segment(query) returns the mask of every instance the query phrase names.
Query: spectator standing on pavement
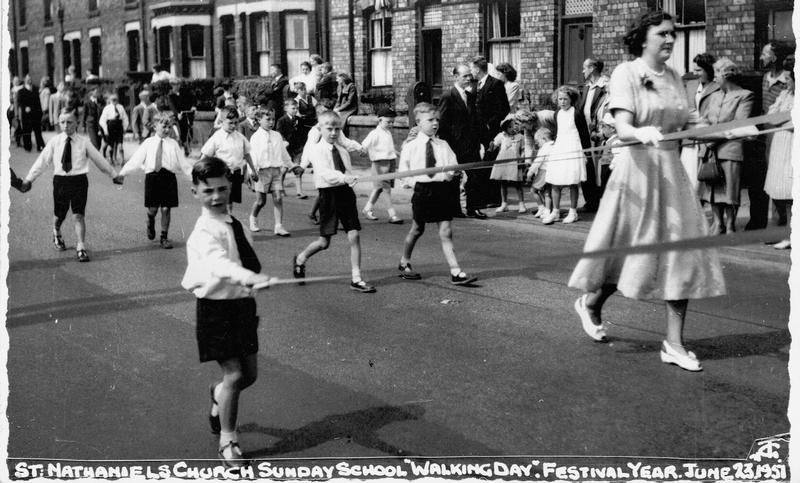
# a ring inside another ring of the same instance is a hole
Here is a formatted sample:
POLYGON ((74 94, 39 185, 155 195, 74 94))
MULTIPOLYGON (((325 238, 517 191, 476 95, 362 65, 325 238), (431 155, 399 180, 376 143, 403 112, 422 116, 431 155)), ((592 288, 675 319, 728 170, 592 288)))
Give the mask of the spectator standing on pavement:
MULTIPOLYGON (((620 64, 612 74, 609 84, 609 109, 615 117, 617 131, 621 141, 637 141, 643 144, 625 148, 628 154, 616 163, 584 247, 585 252, 641 245, 657 244, 707 236, 708 230, 702 210, 679 159, 680 142, 663 140, 664 133, 680 131, 688 122, 688 105, 682 79, 667 64, 675 42, 674 24, 671 15, 658 11, 643 14, 623 39, 629 51, 637 59, 620 64)), ((628 298, 665 300, 666 308, 666 336, 661 345, 661 362, 673 364, 690 371, 700 371, 702 367, 696 356, 683 345, 683 331, 688 299, 725 295, 725 286, 718 253, 715 249, 696 249, 600 258, 585 258, 577 262, 568 286, 586 291, 574 304, 584 331, 595 341, 606 341, 606 329, 602 322, 601 311, 605 302, 617 289, 628 298)))
MULTIPOLYGON (((693 119, 695 122, 707 117, 708 103, 709 96, 719 89, 719 84, 714 81, 714 64, 717 60, 712 54, 702 53, 695 56, 692 71, 697 77, 696 86, 693 82, 687 83, 687 92, 690 108, 690 123, 693 119)), ((681 152, 681 161, 694 187, 699 188, 697 176, 699 166, 698 159, 698 142, 691 140, 684 140, 681 152)))
MULTIPOLYGON (((371 162, 373 174, 378 175, 392 173, 397 170, 397 153, 394 144, 392 129, 396 113, 388 108, 382 108, 378 113, 378 124, 360 144, 366 152, 371 162)), ((388 207, 389 223, 402 224, 403 220, 398 217, 391 199, 391 191, 394 186, 394 180, 374 181, 372 191, 362 211, 366 218, 373 220, 379 219, 374 215, 373 208, 381 194, 385 191, 388 207)))
MULTIPOLYGON (((489 144, 500 131, 500 124, 510 111, 507 96, 502 82, 488 74, 488 63, 484 56, 476 56, 471 59, 470 68, 473 78, 477 82, 476 89, 476 112, 479 126, 480 142, 484 149, 484 160, 493 160, 495 154, 488 151, 489 144)), ((482 198, 481 206, 496 205, 499 200, 499 191, 489 179, 489 172, 485 169, 470 170, 468 176, 475 178, 476 190, 482 198)), ((478 208, 472 211, 468 210, 467 215, 480 218, 482 214, 478 208)))
POLYGON ((123 136, 128 127, 129 123, 128 117, 124 109, 118 102, 118 95, 112 92, 108 97, 108 103, 103 109, 98 122, 103 131, 110 152, 109 157, 111 165, 115 165, 118 158, 120 164, 124 163, 123 136))
POLYGON ((508 211, 508 189, 511 185, 517 190, 518 202, 518 212, 523 214, 527 211, 524 201, 524 195, 521 182, 521 172, 520 167, 527 163, 521 164, 524 151, 524 138, 520 131, 520 127, 513 114, 509 114, 501 124, 502 131, 495 137, 490 145, 490 150, 498 150, 496 160, 509 159, 514 160, 506 163, 497 163, 493 165, 489 178, 500 183, 501 205, 496 209, 496 213, 508 211))
MULTIPOLYGON (((778 226, 785 226, 789 224, 792 205, 792 180, 793 176, 792 155, 793 130, 785 130, 776 132, 772 135, 769 149, 768 168, 765 183, 764 190, 772 199, 778 215, 778 226)), ((794 72, 790 70, 790 77, 786 89, 780 93, 769 109, 768 114, 792 110, 794 103, 794 72)), ((777 249, 784 249, 791 248, 791 241, 787 238, 772 245, 777 249)))
POLYGON ((358 96, 357 89, 349 73, 337 73, 336 78, 338 83, 337 92, 337 99, 333 109, 341 118, 343 123, 343 131, 346 136, 349 133, 348 126, 349 117, 357 113, 358 109, 358 96))
POLYGON ((50 101, 52 82, 48 76, 44 76, 40 81, 39 90, 39 98, 42 111, 41 127, 42 131, 48 131, 52 129, 49 118, 49 99, 50 101))
POLYGON ((336 234, 340 223, 347 234, 349 244, 352 281, 350 285, 352 290, 363 293, 371 293, 377 291, 374 287, 363 280, 361 272, 361 248, 359 231, 362 229, 359 221, 355 193, 351 187, 357 180, 351 171, 350 157, 346 149, 338 145, 341 132, 341 121, 338 115, 332 111, 326 111, 319 116, 319 128, 322 140, 308 148, 307 156, 313 166, 315 183, 319 193, 320 219, 320 237, 311 243, 292 260, 294 278, 305 278, 305 264, 311 256, 329 247, 331 237, 336 234))
POLYGON ((322 104, 328 109, 333 109, 336 104, 337 98, 337 91, 338 85, 336 77, 332 70, 332 66, 329 62, 325 62, 318 67, 321 75, 317 82, 315 89, 315 97, 318 104, 322 104))
POLYGON ((551 187, 551 194, 553 202, 553 207, 549 215, 543 219, 543 224, 552 224, 560 219, 560 202, 562 188, 568 187, 570 195, 570 206, 568 214, 561 222, 566 224, 578 221, 577 206, 578 201, 579 183, 587 180, 586 157, 583 150, 590 148, 589 132, 583 113, 574 107, 579 95, 575 88, 565 85, 558 88, 553 94, 554 100, 559 107, 556 117, 556 136, 546 174, 546 181, 551 187))
POLYGON ((509 113, 514 113, 518 110, 522 96, 522 90, 520 85, 517 81, 517 72, 512 65, 506 62, 504 62, 497 65, 496 68, 499 80, 503 83, 508 100, 509 108, 509 113))
POLYGON ((153 67, 153 72, 150 83, 152 84, 161 81, 165 81, 170 80, 170 73, 162 69, 161 64, 155 64, 153 67))
POLYGON ((242 187, 245 169, 249 167, 254 182, 259 179, 250 156, 251 147, 249 142, 241 133, 236 130, 239 120, 239 114, 235 107, 229 106, 222 111, 223 119, 220 129, 209 138, 201 149, 201 158, 218 158, 225 162, 230 171, 230 194, 228 198, 229 212, 233 213, 233 203, 242 203, 242 187))
POLYGON ((66 103, 64 98, 65 94, 64 95, 65 86, 63 82, 59 82, 56 88, 56 92, 51 94, 49 101, 49 121, 51 126, 53 126, 56 132, 60 132, 59 121, 59 114, 64 107, 66 107, 66 103))
MULTIPOLYGON (((452 179, 453 170, 433 174, 417 175, 403 180, 404 186, 413 182, 414 190, 412 197, 412 225, 404 241, 404 247, 398 268, 400 277, 406 280, 421 280, 420 274, 414 271, 410 263, 414 247, 424 232, 426 223, 437 223, 443 253, 450 268, 451 283, 455 285, 465 285, 473 283, 477 278, 468 275, 462 271, 456 257, 453 242, 451 222, 453 217, 449 199, 451 192, 448 182, 452 179)), ((420 128, 415 138, 402 147, 398 173, 426 168, 440 168, 457 165, 456 155, 447 143, 437 137, 439 122, 439 114, 433 105, 424 102, 416 105, 414 111, 416 123, 420 128)))
POLYGON ((177 121, 180 139, 179 140, 186 156, 190 153, 189 137, 192 127, 196 110, 196 101, 195 97, 188 88, 181 88, 181 82, 177 79, 171 79, 170 82, 172 89, 168 96, 170 108, 177 121))
MULTIPOLYGON (((279 118, 276 124, 276 129, 287 143, 287 150, 292 159, 292 163, 299 168, 301 162, 301 158, 307 135, 307 131, 301 126, 298 114, 298 104, 296 99, 288 99, 283 103, 285 114, 279 118)), ((302 169, 294 169, 296 180, 296 194, 299 199, 306 199, 309 197, 303 192, 302 185, 302 169)))
POLYGON ((8 115, 10 124, 14 129, 14 136, 16 147, 22 147, 22 135, 23 131, 17 102, 17 95, 19 91, 23 86, 21 79, 17 76, 12 77, 11 93, 10 98, 10 105, 8 115))
MULTIPOLYGON (((480 161, 481 135, 476 105, 476 94, 469 89, 473 79, 469 66, 460 63, 453 70, 453 86, 443 91, 438 107, 439 115, 438 136, 446 142, 455 153, 458 164, 466 164, 480 161)), ((479 219, 485 219, 486 215, 479 210, 486 204, 484 193, 485 185, 481 183, 481 171, 487 171, 478 169, 466 172, 466 181, 464 185, 467 215, 479 219)), ((451 189, 450 204, 454 217, 464 217, 460 202, 460 183, 461 177, 455 173, 450 184, 451 189)))
POLYGON ((131 118, 131 123, 132 129, 138 141, 141 143, 155 132, 155 116, 159 113, 155 104, 151 102, 150 96, 150 92, 146 90, 142 90, 139 94, 140 102, 133 110, 131 118))
POLYGON ((312 93, 316 85, 317 79, 316 73, 314 72, 310 63, 305 61, 300 64, 300 73, 289 80, 289 86, 290 92, 294 95, 298 95, 296 84, 302 81, 307 93, 312 93))
POLYGON ((227 210, 230 189, 229 170, 224 162, 215 158, 204 158, 194 165, 192 172, 193 194, 202 204, 202 211, 187 241, 187 267, 181 285, 196 296, 196 334, 200 362, 217 361, 222 371, 222 381, 212 383, 209 388, 211 403, 209 421, 212 432, 220 435, 218 455, 226 467, 243 467, 246 463, 238 443, 237 426, 238 403, 241 391, 253 384, 257 378, 258 316, 252 287, 257 284, 268 284, 271 278, 261 273, 261 265, 251 243, 240 222, 231 216, 227 210))
POLYGON ((99 123, 100 118, 105 106, 101 102, 98 95, 98 87, 93 87, 89 90, 87 98, 84 103, 82 126, 94 148, 100 150, 101 146, 101 140, 102 132, 99 123))
POLYGON ((267 105, 267 110, 272 110, 277 113, 280 113, 283 108, 283 104, 287 94, 286 92, 289 81, 287 77, 283 74, 283 68, 278 64, 272 64, 270 67, 270 75, 273 77, 270 85, 271 93, 267 105))
MULTIPOLYGON (((590 137, 590 147, 597 147, 603 142, 599 127, 599 122, 603 115, 607 93, 608 76, 603 75, 604 61, 594 58, 587 58, 583 64, 583 72, 585 83, 576 107, 584 116, 590 137)), ((581 183, 581 188, 585 203, 583 210, 590 213, 596 212, 602 192, 600 188, 601 182, 600 178, 599 153, 592 152, 586 154, 586 166, 587 178, 585 182, 581 183)))
POLYGON ((249 227, 252 232, 260 231, 257 221, 257 216, 266 203, 266 196, 271 193, 273 202, 274 224, 274 234, 281 237, 287 237, 291 235, 283 226, 283 199, 285 192, 283 184, 284 171, 291 169, 301 169, 292 164, 291 158, 286 149, 284 140, 280 133, 273 130, 275 123, 275 116, 273 111, 259 108, 253 113, 259 124, 259 129, 250 137, 252 162, 258 175, 253 187, 257 194, 257 198, 252 207, 249 219, 249 227))
POLYGON ((158 113, 154 120, 155 135, 145 139, 120 171, 118 176, 123 177, 140 168, 145 172, 144 195, 144 205, 147 211, 146 233, 148 240, 155 240, 155 218, 160 208, 161 216, 161 230, 159 242, 160 247, 164 249, 171 249, 173 246, 168 237, 171 215, 171 209, 179 206, 179 200, 176 175, 182 172, 191 177, 191 165, 184 160, 182 151, 177 141, 169 137, 172 123, 170 113, 158 113))
POLYGON ((76 254, 79 262, 86 262, 90 260, 85 244, 86 229, 85 218, 85 210, 88 193, 88 173, 90 160, 102 171, 107 174, 117 183, 121 182, 114 169, 86 138, 77 134, 77 118, 74 111, 66 109, 59 116, 61 133, 50 139, 26 176, 21 188, 23 192, 30 190, 33 181, 45 171, 49 166, 53 165, 53 196, 54 206, 53 229, 53 244, 58 251, 65 251, 66 247, 61 234, 61 227, 69 210, 73 213, 76 237, 76 254))
POLYGON ((43 151, 45 144, 41 130, 42 111, 38 93, 33 85, 30 75, 25 75, 22 88, 17 91, 17 107, 22 133, 23 146, 25 150, 30 152, 32 149, 31 132, 33 132, 36 142, 37 151, 43 151))

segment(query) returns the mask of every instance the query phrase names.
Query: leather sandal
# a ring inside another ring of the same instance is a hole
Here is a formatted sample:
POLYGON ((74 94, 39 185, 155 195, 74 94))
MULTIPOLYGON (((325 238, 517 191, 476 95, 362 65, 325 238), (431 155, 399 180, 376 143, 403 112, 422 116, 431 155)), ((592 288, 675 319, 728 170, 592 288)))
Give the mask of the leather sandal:
POLYGON ((218 451, 219 456, 223 463, 223 465, 229 468, 239 468, 244 466, 248 463, 243 457, 238 442, 232 441, 220 447, 218 451), (225 451, 230 449, 231 458, 225 457, 225 451))

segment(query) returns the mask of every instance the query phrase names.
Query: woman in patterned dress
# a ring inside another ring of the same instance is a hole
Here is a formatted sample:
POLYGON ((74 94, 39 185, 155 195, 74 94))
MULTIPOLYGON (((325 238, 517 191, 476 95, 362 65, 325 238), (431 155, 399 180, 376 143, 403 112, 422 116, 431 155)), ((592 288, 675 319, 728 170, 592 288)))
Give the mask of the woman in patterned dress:
MULTIPOLYGON (((665 63, 671 55, 675 40, 674 24, 670 15, 662 12, 649 12, 641 17, 624 39, 628 49, 637 59, 622 64, 614 70, 609 86, 609 109, 614 116, 619 137, 623 141, 638 141, 642 144, 628 147, 613 170, 584 248, 588 252, 612 248, 654 244, 707 236, 708 228, 692 185, 680 161, 678 141, 662 141, 664 134, 683 130, 689 116, 686 95, 680 76, 665 63)), ((666 309, 666 336, 660 351, 661 360, 691 371, 703 370, 697 357, 683 347, 683 328, 688 299, 725 295, 725 286, 717 251, 710 248, 601 258, 584 258, 577 263, 568 285, 587 292, 574 303, 585 332, 598 342, 607 340, 601 314, 602 305, 617 289, 628 298, 665 300, 666 309)))
MULTIPOLYGON (((772 199, 779 216, 778 225, 783 226, 787 225, 792 205, 792 152, 793 130, 778 131, 771 136, 767 173, 765 181, 764 190, 772 199)), ((790 80, 787 84, 787 88, 779 95, 769 110, 769 114, 785 111, 791 111, 794 103, 794 72, 790 70, 790 80)), ((791 248, 791 243, 788 238, 772 245, 775 249, 786 249, 791 248)))

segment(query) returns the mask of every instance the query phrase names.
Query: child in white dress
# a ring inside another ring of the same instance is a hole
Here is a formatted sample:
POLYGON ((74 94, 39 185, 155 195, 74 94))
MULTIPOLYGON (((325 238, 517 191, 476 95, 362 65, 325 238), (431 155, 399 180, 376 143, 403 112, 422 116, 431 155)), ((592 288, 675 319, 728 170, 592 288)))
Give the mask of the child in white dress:
POLYGON ((548 167, 548 160, 554 144, 552 131, 546 128, 539 128, 534 135, 534 140, 537 147, 536 157, 527 172, 527 179, 532 182, 532 190, 539 200, 539 205, 534 217, 544 219, 549 216, 552 209, 552 198, 550 192, 550 186, 546 182, 546 174, 548 167))
POLYGON ((525 213, 526 209, 520 175, 520 159, 523 155, 524 144, 519 124, 513 115, 508 115, 501 123, 501 131, 494 139, 490 145, 490 150, 499 149, 496 160, 509 159, 516 159, 506 163, 497 163, 493 167, 490 175, 490 179, 499 181, 501 190, 501 205, 496 209, 497 213, 507 211, 508 186, 512 185, 517 189, 519 203, 518 208, 519 213, 525 213))
POLYGON ((550 224, 560 219, 559 207, 562 187, 569 187, 570 197, 570 205, 569 214, 564 218, 563 223, 571 223, 578 221, 577 208, 579 183, 587 180, 586 159, 582 149, 590 147, 588 128, 582 113, 574 109, 574 104, 577 100, 578 94, 574 88, 567 86, 561 86, 556 90, 555 95, 559 110, 556 115, 557 134, 550 156, 550 161, 546 176, 546 181, 551 187, 551 195, 553 199, 553 208, 549 216, 543 219, 544 224, 550 224))

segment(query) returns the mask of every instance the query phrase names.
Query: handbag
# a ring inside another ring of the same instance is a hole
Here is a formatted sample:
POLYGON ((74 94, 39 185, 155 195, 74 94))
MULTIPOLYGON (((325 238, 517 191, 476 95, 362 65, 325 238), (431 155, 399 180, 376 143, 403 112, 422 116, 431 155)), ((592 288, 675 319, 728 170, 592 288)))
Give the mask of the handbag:
POLYGON ((699 181, 714 185, 723 183, 725 179, 723 170, 719 164, 716 154, 716 150, 712 148, 707 148, 702 163, 699 168, 697 176, 698 181, 699 181))

